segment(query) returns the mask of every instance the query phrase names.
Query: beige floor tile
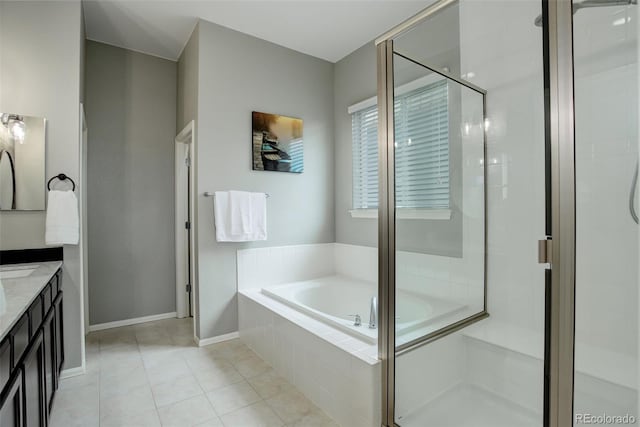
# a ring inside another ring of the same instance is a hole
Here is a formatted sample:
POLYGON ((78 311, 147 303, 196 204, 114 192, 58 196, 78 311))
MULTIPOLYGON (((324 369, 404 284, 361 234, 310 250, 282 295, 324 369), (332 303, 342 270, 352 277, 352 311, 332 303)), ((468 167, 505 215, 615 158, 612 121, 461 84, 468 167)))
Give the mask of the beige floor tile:
POLYGON ((83 374, 59 380, 59 390, 66 390, 80 387, 91 386, 97 387, 99 379, 99 372, 94 371, 83 374))
POLYGON ((292 424, 288 424, 288 427, 339 427, 337 423, 332 420, 332 419, 319 409, 317 409, 304 416, 292 424))
POLYGON ((216 418, 216 414, 206 397, 203 395, 191 398, 169 405, 159 408, 158 411, 160 418, 163 427, 186 427, 195 426, 216 418))
POLYGON ((126 417, 135 415, 144 412, 149 411, 156 408, 150 386, 143 386, 132 390, 130 392, 105 399, 101 399, 100 404, 100 416, 101 420, 108 419, 115 417, 126 417))
POLYGON ((70 427, 81 426, 98 426, 100 417, 99 392, 97 384, 92 384, 68 389, 59 389, 55 397, 53 411, 50 426, 66 426, 70 427))
POLYGON ((267 372, 271 369, 270 365, 269 365, 257 356, 258 355, 253 354, 246 358, 232 361, 233 365, 240 374, 245 378, 249 378, 263 374, 267 372))
POLYGON ((217 417, 215 418, 207 421, 201 424, 199 424, 194 427, 224 427, 222 421, 217 417))
POLYGON ((221 419, 225 427, 278 427, 283 426, 283 422, 274 412, 270 407, 263 402, 259 402, 221 416, 221 419))
POLYGON ((282 377, 276 373, 273 369, 270 369, 262 374, 246 379, 250 384, 264 400, 279 394, 293 389, 293 385, 291 384, 282 377))
POLYGON ((111 368, 123 365, 124 364, 129 364, 141 362, 141 356, 136 343, 133 345, 123 345, 110 347, 106 349, 101 349, 99 358, 100 362, 100 369, 103 371, 107 371, 111 368))
POLYGON ((137 343, 135 335, 133 333, 121 332, 111 332, 117 330, 111 330, 107 331, 101 331, 104 333, 98 337, 99 346, 100 350, 104 350, 112 347, 130 345, 136 345, 137 343))
POLYGON ((103 400, 123 394, 126 394, 142 386, 147 386, 149 385, 146 373, 141 364, 136 367, 126 371, 101 376, 99 385, 100 391, 100 398, 103 400))
POLYGON ((190 375, 191 372, 183 360, 178 360, 164 365, 160 365, 150 368, 145 368, 146 373, 150 384, 154 385, 167 382, 172 380, 178 378, 190 375))
POLYGON ((165 406, 188 398, 203 394, 203 391, 193 375, 189 374, 181 377, 176 378, 168 382, 158 384, 153 386, 152 389, 153 394, 157 407, 165 406))
POLYGON ((219 357, 229 360, 238 360, 256 354, 237 338, 233 340, 226 341, 214 344, 204 347, 209 351, 219 357))
POLYGON ((109 418, 101 420, 100 427, 160 427, 161 425, 158 413, 156 409, 151 410, 131 415, 115 415, 109 418))
POLYGON ((217 369, 217 368, 194 372, 195 377, 204 391, 207 392, 211 391, 233 384, 243 381, 244 379, 231 365, 225 369, 217 369))
POLYGON ((94 333, 88 335, 87 374, 62 381, 54 405, 50 427, 142 427, 153 426, 186 427, 190 426, 211 427, 293 426, 304 427, 336 427, 335 423, 308 400, 250 349, 238 339, 203 347, 196 347, 192 342, 192 319, 169 319, 94 333))
POLYGON ((222 415, 251 404, 260 401, 261 399, 254 389, 245 381, 227 386, 207 393, 207 397, 218 415, 222 415))
POLYGON ((292 390, 278 395, 266 400, 267 403, 286 424, 291 424, 296 422, 313 412, 316 408, 314 404, 306 398, 303 394, 296 390, 292 390))
POLYGON ((183 353, 187 364, 194 373, 207 370, 216 369, 227 369, 233 367, 233 364, 228 360, 220 357, 212 352, 206 351, 199 351, 195 352, 191 352, 183 353))

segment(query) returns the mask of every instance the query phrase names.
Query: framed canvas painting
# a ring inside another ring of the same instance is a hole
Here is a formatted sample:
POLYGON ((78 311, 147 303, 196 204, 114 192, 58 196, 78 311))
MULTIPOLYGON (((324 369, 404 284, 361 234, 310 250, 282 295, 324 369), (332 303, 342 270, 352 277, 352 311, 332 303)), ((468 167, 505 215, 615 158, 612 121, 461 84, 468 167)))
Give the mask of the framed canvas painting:
POLYGON ((303 141, 303 123, 302 119, 267 113, 257 112, 252 112, 252 138, 253 170, 303 173, 304 164, 303 141))

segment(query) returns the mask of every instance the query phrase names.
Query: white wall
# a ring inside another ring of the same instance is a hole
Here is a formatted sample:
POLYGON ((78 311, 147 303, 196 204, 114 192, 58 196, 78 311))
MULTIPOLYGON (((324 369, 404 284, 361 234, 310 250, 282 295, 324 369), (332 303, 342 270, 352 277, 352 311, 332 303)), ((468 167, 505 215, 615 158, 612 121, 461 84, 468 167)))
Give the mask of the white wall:
MULTIPOLYGON (((609 376, 617 374, 618 380, 637 391, 638 383, 638 229, 629 212, 629 194, 638 156, 638 25, 636 12, 637 6, 582 10, 574 17, 576 166, 576 230, 577 234, 576 271, 576 365, 590 365, 609 376), (598 354, 599 361, 593 361, 593 354, 598 354)), ((576 382, 577 407, 590 406, 592 392, 586 382, 576 382)), ((632 407, 627 404, 619 408, 623 413, 630 412, 632 407)), ((594 408, 605 409, 605 403, 601 402, 594 408)))
MULTIPOLYGON (((39 2, 3 1, 0 5, 0 98, 0 110, 47 118, 46 177, 63 172, 79 183, 80 162, 79 157, 80 138, 79 121, 79 103, 81 99, 82 22, 80 1, 39 2)), ((65 246, 64 251, 65 349, 65 370, 82 365, 82 335, 80 254, 78 246, 65 246)), ((0 250, 44 247, 44 212, 2 212, 0 216, 0 250)))

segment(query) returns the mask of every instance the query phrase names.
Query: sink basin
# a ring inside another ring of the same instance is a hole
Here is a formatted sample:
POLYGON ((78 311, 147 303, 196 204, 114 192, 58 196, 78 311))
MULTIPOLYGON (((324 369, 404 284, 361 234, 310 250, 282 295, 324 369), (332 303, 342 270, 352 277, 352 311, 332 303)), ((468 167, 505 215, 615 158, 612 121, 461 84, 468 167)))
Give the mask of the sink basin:
POLYGON ((25 267, 5 269, 0 270, 0 279, 10 279, 26 277, 33 273, 39 266, 28 266, 30 267, 25 267))

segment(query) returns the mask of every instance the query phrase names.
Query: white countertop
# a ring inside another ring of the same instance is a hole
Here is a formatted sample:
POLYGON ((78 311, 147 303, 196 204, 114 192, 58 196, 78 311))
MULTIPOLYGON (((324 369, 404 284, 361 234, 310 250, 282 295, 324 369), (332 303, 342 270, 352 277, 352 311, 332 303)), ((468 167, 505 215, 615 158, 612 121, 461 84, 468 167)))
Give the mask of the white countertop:
POLYGON ((0 283, 4 289, 6 301, 6 311, 0 315, 0 338, 4 338, 5 336, 39 294, 56 272, 62 265, 62 261, 55 261, 51 262, 39 262, 27 264, 22 264, 2 265, 0 269, 5 270, 23 267, 38 266, 36 270, 27 277, 23 277, 10 279, 1 279, 0 283))

